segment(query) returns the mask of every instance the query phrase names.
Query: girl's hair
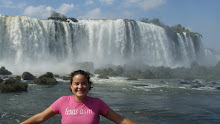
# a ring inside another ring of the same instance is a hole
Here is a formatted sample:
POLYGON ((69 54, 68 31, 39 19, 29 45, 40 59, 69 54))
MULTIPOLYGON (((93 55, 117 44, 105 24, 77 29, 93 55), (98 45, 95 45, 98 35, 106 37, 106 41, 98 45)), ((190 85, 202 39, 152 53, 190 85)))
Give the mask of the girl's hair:
MULTIPOLYGON (((87 80, 89 85, 89 90, 93 88, 91 85, 94 83, 90 80, 90 73, 88 72, 86 72, 82 70, 78 70, 76 71, 75 71, 71 73, 71 77, 70 84, 72 85, 73 78, 74 76, 79 74, 84 76, 87 80)), ((69 87, 70 92, 72 92, 71 88, 69 87)))

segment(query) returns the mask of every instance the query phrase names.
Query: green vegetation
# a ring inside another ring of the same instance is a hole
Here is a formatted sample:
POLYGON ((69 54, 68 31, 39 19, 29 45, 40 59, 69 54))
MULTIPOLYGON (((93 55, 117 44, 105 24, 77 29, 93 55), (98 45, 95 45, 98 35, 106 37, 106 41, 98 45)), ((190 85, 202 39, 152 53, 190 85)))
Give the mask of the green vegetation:
POLYGON ((151 19, 151 20, 147 18, 143 18, 139 21, 146 23, 152 23, 165 29, 165 30, 167 34, 174 33, 174 32, 176 33, 180 33, 180 34, 184 32, 185 32, 190 35, 190 36, 194 38, 195 36, 200 35, 198 36, 202 37, 202 35, 196 32, 192 32, 187 29, 180 24, 174 25, 175 26, 170 26, 166 25, 163 23, 157 18, 151 19))
POLYGON ((132 69, 125 66, 124 67, 120 66, 114 67, 114 70, 113 68, 109 68, 99 69, 95 70, 95 74, 103 75, 108 76, 122 76, 127 77, 130 79, 165 79, 178 78, 182 79, 191 80, 198 78, 203 79, 220 79, 220 60, 215 66, 211 67, 208 67, 200 65, 197 62, 193 61, 190 68, 181 67, 173 68, 161 66, 159 67, 145 66, 144 65, 142 70, 140 69, 132 68, 132 69))
POLYGON ((74 22, 78 22, 78 20, 74 18, 70 17, 72 18, 66 18, 68 17, 64 15, 56 12, 54 10, 53 12, 52 10, 51 15, 52 16, 48 17, 48 20, 52 19, 53 20, 61 21, 65 21, 65 22, 69 19, 73 21, 74 22))
POLYGON ((27 91, 28 84, 26 83, 20 83, 18 82, 18 78, 14 79, 15 78, 10 78, 6 80, 5 79, 5 83, 1 83, 0 86, 0 92, 14 92, 23 91, 27 91))
POLYGON ((0 75, 10 75, 13 74, 9 71, 3 66, 0 68, 0 75))
POLYGON ((47 72, 47 73, 42 75, 38 78, 34 79, 34 83, 36 84, 45 85, 55 85, 57 82, 55 78, 54 77, 53 73, 49 72, 47 72))

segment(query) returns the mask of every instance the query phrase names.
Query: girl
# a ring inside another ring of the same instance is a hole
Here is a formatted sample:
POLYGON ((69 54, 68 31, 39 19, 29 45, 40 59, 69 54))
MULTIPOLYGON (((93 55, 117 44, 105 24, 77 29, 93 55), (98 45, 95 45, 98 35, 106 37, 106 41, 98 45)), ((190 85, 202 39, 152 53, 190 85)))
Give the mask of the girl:
POLYGON ((91 88, 92 82, 90 81, 90 77, 89 73, 86 72, 81 70, 78 70, 71 73, 70 90, 74 95, 70 96, 64 96, 55 101, 52 105, 42 112, 33 116, 20 124, 30 124, 41 123, 52 117, 57 114, 61 114, 62 115, 62 119, 61 120, 62 124, 99 124, 100 116, 101 115, 114 122, 117 124, 135 124, 135 123, 128 119, 121 116, 115 112, 104 102, 100 99, 87 96, 88 93, 91 88))

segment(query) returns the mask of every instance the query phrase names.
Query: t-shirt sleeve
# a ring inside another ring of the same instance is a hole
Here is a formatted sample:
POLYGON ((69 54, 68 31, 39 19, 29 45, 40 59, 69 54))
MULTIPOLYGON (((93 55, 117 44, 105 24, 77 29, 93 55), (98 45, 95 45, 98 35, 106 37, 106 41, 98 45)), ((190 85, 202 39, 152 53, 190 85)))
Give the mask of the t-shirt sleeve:
POLYGON ((61 103, 63 98, 64 97, 61 97, 55 101, 51 106, 52 109, 55 114, 59 114, 60 112, 61 103))
POLYGON ((100 114, 102 115, 106 115, 110 108, 105 102, 100 99, 98 99, 99 101, 99 106, 100 114))

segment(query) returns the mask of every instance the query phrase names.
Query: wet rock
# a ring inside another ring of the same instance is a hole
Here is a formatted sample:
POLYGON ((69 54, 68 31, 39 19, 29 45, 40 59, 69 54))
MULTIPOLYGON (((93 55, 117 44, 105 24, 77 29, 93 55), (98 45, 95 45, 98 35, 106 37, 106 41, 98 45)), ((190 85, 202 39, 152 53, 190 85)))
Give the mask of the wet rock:
POLYGON ((34 83, 36 84, 45 85, 53 85, 57 84, 57 82, 55 78, 54 77, 53 73, 49 72, 47 72, 47 73, 42 75, 38 78, 34 79, 34 83))
POLYGON ((108 75, 106 75, 102 74, 98 76, 98 78, 105 79, 109 79, 108 75))
POLYGON ((3 66, 0 68, 0 75, 10 75, 13 74, 9 71, 3 66))
POLYGON ((141 87, 149 86, 150 85, 144 84, 135 84, 132 86, 141 87))
POLYGON ((137 80, 137 78, 133 77, 131 77, 126 80, 137 80))
POLYGON ((0 85, 3 81, 4 80, 0 78, 0 85))
POLYGON ((212 83, 210 84, 216 85, 217 83, 213 81, 209 83, 212 83))
POLYGON ((62 76, 62 79, 65 80, 69 80, 70 82, 71 78, 71 77, 66 76, 62 76))
POLYGON ((47 73, 43 75, 40 77, 53 78, 54 78, 54 76, 52 72, 45 72, 47 73))
POLYGON ((189 84, 189 82, 185 81, 181 81, 178 83, 183 84, 189 84))
POLYGON ((21 82, 21 77, 20 76, 16 76, 15 78, 17 82, 21 82))
POLYGON ((160 81, 160 83, 167 83, 164 81, 160 81))
POLYGON ((203 85, 192 85, 191 88, 196 88, 205 87, 203 85))
POLYGON ((24 72, 22 75, 22 79, 25 80, 34 80, 35 79, 35 75, 34 77, 30 72, 24 72))
POLYGON ((217 90, 220 90, 220 87, 216 87, 217 90))

